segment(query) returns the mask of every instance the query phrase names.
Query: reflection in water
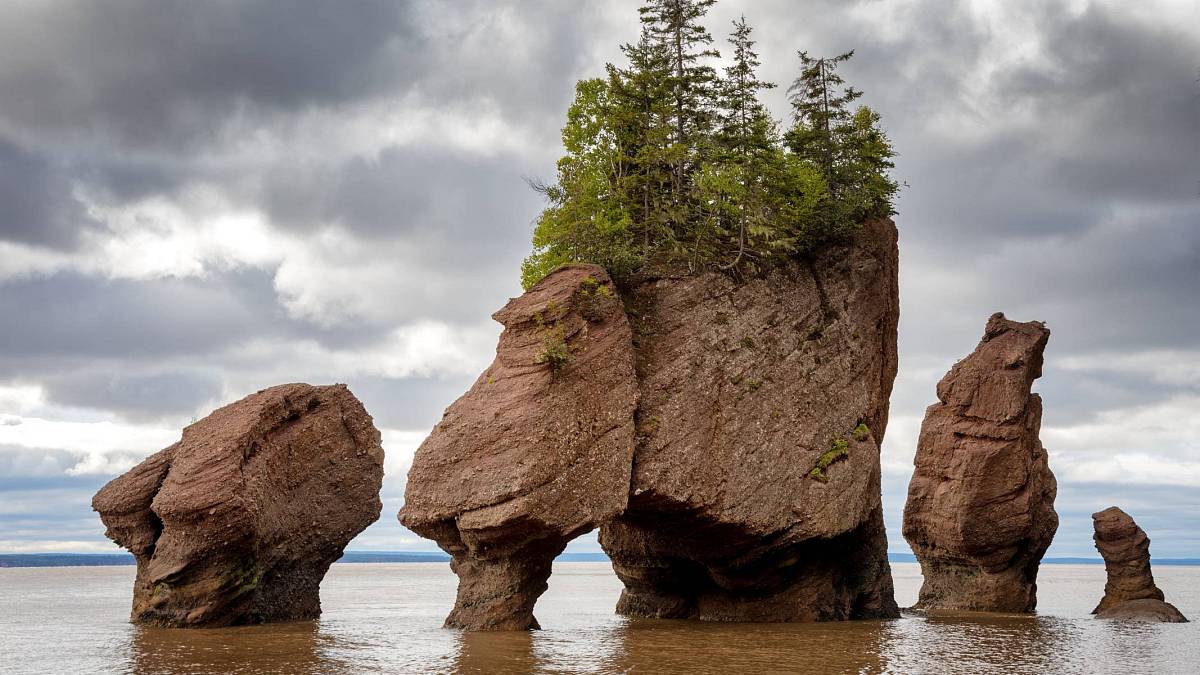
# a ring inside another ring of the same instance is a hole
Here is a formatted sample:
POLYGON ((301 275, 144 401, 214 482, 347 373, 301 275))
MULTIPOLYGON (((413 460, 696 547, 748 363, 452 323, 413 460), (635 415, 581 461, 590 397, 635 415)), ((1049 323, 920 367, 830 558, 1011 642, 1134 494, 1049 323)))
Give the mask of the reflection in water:
POLYGON ((458 632, 458 653, 453 672, 460 673, 494 673, 498 675, 535 672, 539 670, 533 647, 534 637, 532 633, 525 632, 475 633, 458 632))
POLYGON ((349 667, 331 654, 332 638, 321 635, 317 622, 309 621, 259 626, 216 629, 175 629, 131 627, 127 672, 142 675, 192 673, 196 674, 242 672, 265 673, 296 673, 301 674, 343 672, 349 667))
POLYGON ((598 672, 624 673, 629 672, 738 672, 771 673, 794 672, 873 673, 882 672, 881 645, 887 622, 869 621, 833 624, 746 624, 701 623, 684 621, 637 619, 629 621, 615 633, 619 643, 612 658, 598 672))
MULTIPOLYGON (((439 627, 455 596, 455 578, 444 565, 334 565, 322 589, 325 614, 320 621, 210 630, 150 629, 127 624, 131 568, 0 570, 0 590, 7 610, 0 613, 0 672, 230 673, 661 673, 957 673, 1195 673, 1200 657, 1200 624, 1131 624, 1096 620, 1088 614, 1104 583, 1104 567, 1043 569, 1039 577, 1041 616, 935 615, 907 614, 900 620, 817 624, 725 624, 623 619, 612 614, 620 583, 606 564, 559 565, 536 611, 546 630, 530 633, 467 634, 439 627)), ((1166 568, 1155 578, 1184 613, 1200 617, 1200 568, 1166 568)), ((920 581, 913 565, 895 575, 900 603, 913 601, 920 581)))
POLYGON ((1071 672, 1071 655, 1080 653, 1082 632, 1077 622, 1049 617, 1010 615, 995 616, 978 613, 941 613, 928 616, 913 615, 892 624, 892 630, 884 649, 884 658, 892 672, 904 672, 913 668, 929 673, 1013 673, 1071 672))

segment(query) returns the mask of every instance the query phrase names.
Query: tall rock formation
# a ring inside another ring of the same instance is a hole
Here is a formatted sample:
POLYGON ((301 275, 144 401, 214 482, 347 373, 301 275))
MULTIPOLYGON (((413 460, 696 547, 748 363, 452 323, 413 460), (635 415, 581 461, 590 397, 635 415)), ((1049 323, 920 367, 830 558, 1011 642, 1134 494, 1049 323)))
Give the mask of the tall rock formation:
POLYGON ((879 445, 887 424, 888 400, 896 371, 897 233, 887 219, 867 223, 851 243, 829 249, 807 263, 791 262, 745 282, 721 273, 665 275, 636 284, 622 303, 602 269, 585 264, 560 268, 494 316, 505 326, 494 363, 449 411, 415 455, 400 522, 449 551, 460 580, 457 603, 446 625, 478 630, 534 628, 532 605, 545 588, 552 560, 574 536, 601 524, 601 541, 625 587, 617 611, 627 615, 723 620, 802 621, 896 616, 881 508, 879 445))
POLYGON ((881 508, 879 447, 887 423, 889 398, 896 370, 898 234, 890 219, 868 222, 851 244, 828 249, 807 264, 794 262, 740 284, 719 273, 652 280, 641 284, 627 300, 635 320, 637 368, 641 397, 637 412, 637 440, 628 510, 601 528, 601 542, 625 586, 617 610, 624 615, 728 621, 804 621, 899 616, 893 594, 881 508))
POLYGON ((929 407, 922 426, 904 516, 903 532, 921 564, 924 581, 916 608, 926 609, 1013 612, 1032 612, 1036 606, 1036 577, 1040 562, 1058 527, 1058 518, 1053 508, 1057 486, 1038 436, 1043 408, 1039 395, 1030 393, 1032 382, 1040 376, 1049 332, 1041 322, 1015 323, 998 313, 989 318, 983 338, 972 354, 955 364, 937 386, 938 402, 929 407))
POLYGON ((452 568, 459 578, 457 602, 445 625, 475 630, 512 630, 538 627, 531 610, 545 589, 552 562, 568 541, 622 511, 627 503, 634 437, 633 418, 638 396, 629 323, 613 285, 602 268, 592 265, 570 265, 557 270, 492 316, 504 326, 494 361, 465 395, 455 402, 416 453, 399 518, 406 527, 434 541, 453 557, 452 568))
POLYGON ((180 627, 207 627, 316 618, 320 614, 319 585, 330 565, 340 557, 347 543, 380 516, 383 457, 379 434, 360 402, 342 385, 316 387, 305 384, 287 384, 266 389, 220 409, 184 429, 181 441, 155 454, 102 488, 92 500, 112 540, 134 553, 137 565, 131 620, 139 623, 180 627))
POLYGON ((1094 541, 1105 562, 1107 577, 1104 597, 1092 613, 1101 618, 1180 623, 1188 621, 1177 608, 1164 601, 1164 594, 1155 584, 1151 570, 1149 549, 1150 539, 1131 517, 1116 506, 1092 515, 1095 529, 1094 541))

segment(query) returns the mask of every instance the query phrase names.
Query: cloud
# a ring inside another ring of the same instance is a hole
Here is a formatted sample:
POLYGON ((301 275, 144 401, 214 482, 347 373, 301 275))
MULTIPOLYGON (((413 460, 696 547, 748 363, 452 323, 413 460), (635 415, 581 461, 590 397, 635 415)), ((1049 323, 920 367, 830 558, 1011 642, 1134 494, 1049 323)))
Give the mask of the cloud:
MULTIPOLYGON (((0 503, 56 506, 35 518, 4 522, 4 549, 108 548, 86 501, 103 480, 170 442, 189 418, 280 381, 347 382, 384 428, 388 459, 384 517, 352 546, 430 548, 395 524, 410 450, 491 358, 499 327, 487 317, 519 291, 517 270, 541 203, 520 181, 523 176, 552 177, 563 117, 575 79, 597 75, 637 33, 636 0, 606 2, 379 0, 333 5, 276 0, 241 2, 18 0, 0 8, 0 253, 0 465, 14 476, 0 487, 0 503)), ((1200 511, 1195 482, 1200 453, 1190 412, 1200 400, 1195 289, 1200 288, 1200 103, 1194 46, 1200 38, 1200 17, 1191 3, 859 1, 725 0, 708 21, 719 41, 742 11, 756 28, 766 78, 780 83, 767 102, 782 119, 799 48, 825 55, 857 49, 843 73, 880 112, 899 151, 901 261, 901 364, 884 451, 885 503, 893 551, 904 549, 898 527, 919 426, 938 379, 977 343, 987 316, 1000 309, 1016 320, 1045 319, 1053 332, 1039 389, 1046 402, 1044 438, 1059 479, 1063 526, 1054 550, 1090 554, 1090 512, 1116 502, 1129 507, 1155 538, 1155 553, 1200 554, 1192 520, 1170 515, 1200 511)))

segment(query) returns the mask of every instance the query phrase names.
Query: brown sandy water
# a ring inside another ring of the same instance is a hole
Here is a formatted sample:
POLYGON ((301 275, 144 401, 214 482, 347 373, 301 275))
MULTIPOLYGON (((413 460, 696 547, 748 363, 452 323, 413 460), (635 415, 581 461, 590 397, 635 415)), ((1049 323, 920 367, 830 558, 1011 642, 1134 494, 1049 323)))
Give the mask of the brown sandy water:
MULTIPOLYGON (((1123 624, 1095 620, 1087 614, 1103 592, 1103 566, 1043 565, 1040 581, 1040 614, 1035 617, 979 616, 927 617, 909 614, 897 621, 794 625, 697 623, 622 619, 612 613, 621 586, 606 563, 559 563, 536 613, 545 630, 533 633, 467 634, 439 628, 454 599, 455 579, 445 564, 335 564, 322 589, 324 617, 318 622, 212 630, 144 629, 127 623, 133 567, 0 569, 0 673, 358 673, 363 672, 590 673, 1200 673, 1200 623, 1177 625, 1123 624)), ((1171 601, 1193 619, 1200 619, 1200 567, 1156 567, 1155 576, 1171 601)), ((912 604, 921 580, 916 564, 894 564, 898 602, 912 604)))

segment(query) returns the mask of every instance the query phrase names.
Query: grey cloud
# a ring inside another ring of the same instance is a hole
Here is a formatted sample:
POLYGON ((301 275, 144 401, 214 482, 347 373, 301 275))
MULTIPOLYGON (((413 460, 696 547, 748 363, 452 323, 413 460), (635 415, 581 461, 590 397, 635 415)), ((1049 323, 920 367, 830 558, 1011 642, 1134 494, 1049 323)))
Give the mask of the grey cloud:
POLYGON ((58 405, 90 408, 111 411, 135 421, 154 420, 170 416, 179 417, 198 412, 203 403, 217 401, 221 397, 223 379, 218 372, 191 371, 143 374, 107 371, 80 372, 76 371, 47 376, 42 381, 48 399, 58 405))
POLYGON ((342 3, 285 0, 197 3, 183 1, 120 0, 101 4, 80 1, 10 7, 0 27, 0 42, 18 58, 5 58, 0 68, 0 99, 4 100, 3 115, 12 125, 41 134, 75 136, 80 140, 114 141, 124 148, 201 146, 216 141, 222 121, 257 108, 297 110, 309 105, 341 102, 374 94, 383 83, 414 79, 429 66, 421 57, 426 51, 411 24, 412 2, 358 1, 350 12, 342 3))
POLYGON ((73 248, 79 239, 80 230, 95 224, 86 214, 82 206, 72 194, 72 183, 67 173, 51 159, 21 148, 0 138, 0 210, 0 240, 61 248, 73 248))
POLYGON ((470 387, 474 378, 469 376, 448 378, 418 377, 400 379, 380 378, 351 378, 347 383, 372 415, 377 426, 398 429, 430 429, 440 420, 445 408, 470 387))
POLYGON ((14 318, 0 334, 0 367, 11 377, 28 357, 121 357, 135 360, 169 356, 198 356, 253 336, 266 338, 281 333, 269 277, 250 272, 202 279, 158 279, 150 281, 118 280, 104 281, 73 273, 10 282, 0 287, 0 316, 14 318))
MULTIPOLYGON (((52 404, 96 406, 136 420, 178 413, 211 393, 215 379, 236 390, 272 384, 280 371, 314 382, 347 381, 383 427, 419 429, 432 424, 469 378, 355 378, 318 363, 252 363, 221 359, 222 350, 257 338, 281 349, 308 339, 338 349, 368 349, 397 324, 425 317, 455 323, 484 321, 511 289, 540 203, 520 182, 522 175, 552 176, 559 131, 574 79, 600 74, 620 42, 636 39, 636 0, 607 3, 518 2, 370 3, 77 1, 0 8, 0 198, 29 214, 0 226, 0 238, 41 246, 70 247, 87 221, 64 195, 76 182, 119 203, 158 194, 170 197, 198 183, 214 187, 239 206, 268 213, 273 227, 304 238, 331 223, 383 253, 410 246, 420 259, 402 261, 425 286, 361 289, 396 301, 396 316, 323 328, 287 318, 275 295, 269 268, 188 280, 102 281, 76 272, 0 285, 0 378, 43 384, 52 404), (437 139, 378 149, 367 158, 309 162, 291 157, 220 159, 263 133, 288 143, 303 143, 300 121, 313 111, 350 121, 361 104, 406 97, 429 110, 502 117, 528 147, 488 153, 449 150, 437 139)), ((1000 4, 1000 24, 1021 25, 1020 44, 1042 49, 1040 57, 979 66, 1001 35, 962 1, 909 3, 760 0, 719 3, 709 25, 719 37, 742 10, 757 30, 767 78, 785 85, 768 96, 778 115, 786 113, 784 88, 794 75, 796 48, 826 54, 857 49, 844 73, 881 112, 899 151, 897 175, 909 184, 899 201, 902 256, 901 374, 892 404, 896 417, 920 417, 940 376, 975 345, 990 312, 1048 321, 1054 332, 1042 381, 1048 422, 1074 422, 1177 395, 1181 389, 1127 374, 1060 370, 1056 359, 1112 351, 1194 347, 1200 321, 1193 297, 1200 286, 1200 219, 1195 38, 1187 27, 1124 19, 1115 3, 1097 2, 1079 15, 1033 1, 1000 4), (943 120, 970 125, 971 133, 950 133, 943 120), (1013 126, 1025 112, 1038 123, 1013 126)), ((1128 506, 1155 538, 1155 555, 1196 555, 1196 530, 1197 497, 1185 490, 1141 486, 1063 485, 1057 555, 1090 554, 1090 512, 1113 503, 1128 506)), ((884 493, 893 550, 904 550, 898 524, 908 477, 887 476, 884 493)), ((381 545, 404 532, 391 523, 371 529, 381 545)), ((84 488, 63 488, 54 498, 80 497, 84 488)), ((387 489, 398 499, 398 478, 387 489)))

